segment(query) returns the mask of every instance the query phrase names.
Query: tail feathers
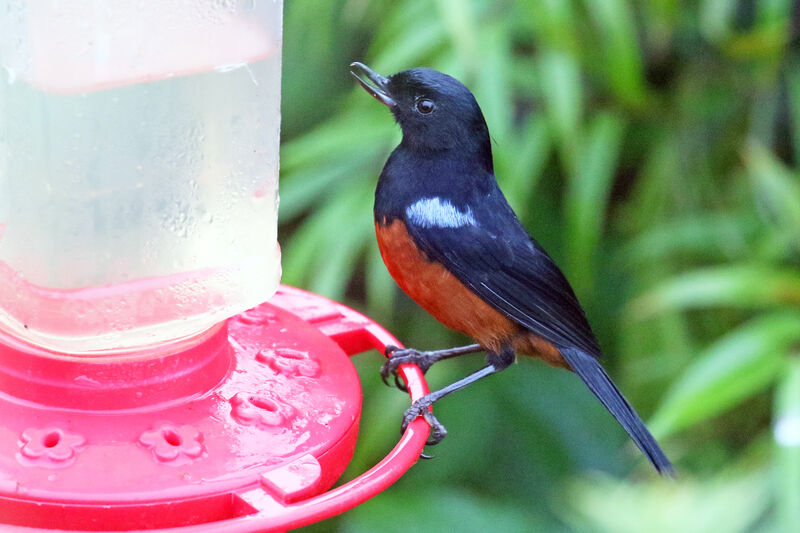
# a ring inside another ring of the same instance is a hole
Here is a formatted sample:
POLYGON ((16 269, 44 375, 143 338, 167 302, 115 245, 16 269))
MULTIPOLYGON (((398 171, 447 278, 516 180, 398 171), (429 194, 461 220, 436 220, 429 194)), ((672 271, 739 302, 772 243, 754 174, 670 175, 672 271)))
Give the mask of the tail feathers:
POLYGON ((623 396, 598 361, 592 356, 574 348, 566 348, 559 350, 574 372, 581 378, 591 391, 622 426, 660 474, 669 477, 675 477, 674 468, 663 452, 634 409, 623 396))

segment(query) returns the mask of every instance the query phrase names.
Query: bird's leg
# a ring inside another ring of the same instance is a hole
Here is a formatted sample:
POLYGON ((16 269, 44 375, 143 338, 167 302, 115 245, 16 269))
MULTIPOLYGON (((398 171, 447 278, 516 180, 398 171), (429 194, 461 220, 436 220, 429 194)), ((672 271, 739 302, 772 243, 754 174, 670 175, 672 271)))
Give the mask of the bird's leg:
POLYGON ((401 433, 404 433, 408 425, 419 416, 422 416, 431 427, 431 435, 426 444, 431 445, 438 444, 447 434, 447 430, 436 418, 430 410, 430 406, 435 402, 445 396, 457 390, 461 389, 482 378, 498 371, 494 366, 489 365, 441 389, 428 394, 415 401, 404 413, 401 429, 401 433))
POLYGON ((426 445, 437 445, 447 434, 447 429, 436 419, 429 407, 435 402, 447 395, 463 388, 487 376, 505 369, 515 360, 515 355, 512 349, 505 349, 498 353, 488 353, 487 358, 489 365, 469 375, 438 390, 428 394, 418 399, 405 411, 401 428, 401 432, 405 432, 409 423, 421 415, 431 427, 431 436, 426 445))
POLYGON ((381 376, 385 384, 389 385, 387 380, 390 374, 394 376, 396 386, 407 393, 406 387, 400 381, 397 372, 399 365, 403 364, 412 363, 420 367, 423 374, 435 363, 441 360, 456 357, 462 355, 481 351, 482 347, 478 344, 473 344, 465 346, 433 351, 420 351, 413 349, 401 349, 395 346, 387 346, 385 353, 388 359, 381 368, 381 376))

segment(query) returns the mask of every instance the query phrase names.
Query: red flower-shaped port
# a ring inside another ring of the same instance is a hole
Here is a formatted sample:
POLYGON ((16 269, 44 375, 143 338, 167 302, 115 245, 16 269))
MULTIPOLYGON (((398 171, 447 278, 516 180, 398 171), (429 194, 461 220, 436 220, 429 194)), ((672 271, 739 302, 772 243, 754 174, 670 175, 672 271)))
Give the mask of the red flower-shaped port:
POLYGON ((203 437, 202 433, 191 425, 179 426, 166 422, 159 425, 154 429, 144 432, 139 438, 139 443, 145 447, 151 449, 153 456, 157 461, 176 465, 184 464, 201 456, 204 452, 203 437))
POLYGON ((232 417, 243 425, 251 425, 263 428, 274 427, 291 427, 291 419, 294 414, 294 409, 285 403, 265 395, 249 395, 238 393, 229 400, 232 406, 232 417))
POLYGON ((277 349, 262 349, 256 356, 256 360, 260 362, 268 365, 275 371, 288 376, 293 376, 316 377, 320 374, 320 365, 311 354, 306 352, 289 348, 279 348, 277 349))
POLYGON ((78 453, 84 446, 87 440, 82 435, 68 432, 60 428, 55 427, 43 428, 45 429, 29 428, 23 431, 20 440, 20 448, 18 457, 24 463, 34 464, 38 466, 46 466, 57 468, 68 466, 73 463, 78 453))

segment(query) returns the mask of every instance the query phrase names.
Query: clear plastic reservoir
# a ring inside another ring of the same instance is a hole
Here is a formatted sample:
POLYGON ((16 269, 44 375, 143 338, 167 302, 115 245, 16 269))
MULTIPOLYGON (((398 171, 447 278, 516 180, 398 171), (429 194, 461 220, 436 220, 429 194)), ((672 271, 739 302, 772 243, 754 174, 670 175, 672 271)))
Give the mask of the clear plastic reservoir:
POLYGON ((168 0, 99 2, 95 0, 0 0, 0 329, 51 350, 75 353, 102 353, 167 342, 193 335, 228 317, 267 300, 274 293, 280 277, 280 252, 277 244, 278 170, 282 2, 270 0, 168 0))

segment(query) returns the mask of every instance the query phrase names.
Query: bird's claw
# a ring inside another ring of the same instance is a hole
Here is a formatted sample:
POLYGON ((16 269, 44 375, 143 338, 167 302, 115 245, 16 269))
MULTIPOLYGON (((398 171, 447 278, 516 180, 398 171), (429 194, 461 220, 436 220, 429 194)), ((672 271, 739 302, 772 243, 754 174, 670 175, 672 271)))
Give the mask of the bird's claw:
POLYGON ((397 388, 403 392, 408 393, 408 389, 405 384, 397 373, 394 373, 394 379, 395 385, 397 388))
POLYGON ((391 358, 392 354, 396 351, 400 350, 401 349, 397 346, 393 345, 387 345, 384 350, 384 354, 386 358, 391 358))
MULTIPOLYGON (((416 401, 405 411, 401 428, 401 434, 405 432, 409 424, 419 416, 423 417, 430 427, 430 436, 426 444, 429 446, 435 445, 442 441, 447 435, 447 430, 438 420, 429 409, 432 402, 423 397, 416 401)), ((429 456, 425 456, 422 454, 423 458, 432 458, 429 456)))
POLYGON ((394 378, 395 386, 403 392, 408 392, 406 385, 402 383, 401 379, 398 374, 399 366, 403 364, 416 364, 420 369, 424 375, 435 361, 429 352, 424 352, 413 349, 401 349, 395 346, 388 346, 385 351, 385 354, 388 359, 383 365, 381 369, 381 377, 384 383, 389 386, 388 378, 391 374, 394 378))
POLYGON ((386 386, 390 386, 388 379, 389 375, 393 375, 396 387, 402 391, 407 392, 407 389, 403 383, 401 386, 401 382, 397 372, 400 362, 394 359, 394 354, 399 351, 403 352, 407 350, 402 350, 396 346, 390 345, 386 347, 384 354, 388 358, 381 368, 381 376, 382 380, 386 386))

